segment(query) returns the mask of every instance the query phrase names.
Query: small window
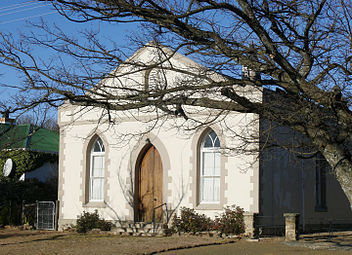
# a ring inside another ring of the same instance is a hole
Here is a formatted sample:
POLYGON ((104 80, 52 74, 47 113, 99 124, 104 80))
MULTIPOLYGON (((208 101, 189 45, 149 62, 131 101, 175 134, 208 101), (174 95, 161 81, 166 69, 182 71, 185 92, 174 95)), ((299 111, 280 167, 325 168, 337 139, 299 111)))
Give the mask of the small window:
POLYGON ((221 173, 220 164, 221 159, 220 146, 220 142, 216 133, 212 130, 205 134, 202 141, 200 145, 200 181, 200 188, 199 193, 200 203, 220 203, 220 171, 221 173))
POLYGON ((326 161, 323 156, 320 153, 317 157, 316 162, 316 203, 315 210, 318 211, 327 211, 326 196, 326 172, 328 165, 326 161))
POLYGON ((158 68, 154 68, 154 69, 147 70, 145 74, 145 82, 144 87, 146 91, 150 92, 154 92, 160 90, 166 89, 167 87, 166 71, 163 69, 158 68))
POLYGON ((89 192, 89 201, 103 201, 104 199, 104 176, 105 154, 105 150, 104 145, 101 139, 98 137, 93 144, 90 154, 90 169, 89 192))

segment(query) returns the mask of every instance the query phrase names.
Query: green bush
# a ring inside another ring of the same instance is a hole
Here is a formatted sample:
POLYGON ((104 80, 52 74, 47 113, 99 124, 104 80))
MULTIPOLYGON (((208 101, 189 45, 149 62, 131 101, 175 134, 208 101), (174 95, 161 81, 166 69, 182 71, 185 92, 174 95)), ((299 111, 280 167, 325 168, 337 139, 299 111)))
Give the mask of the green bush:
POLYGON ((110 231, 113 225, 112 223, 100 218, 97 210, 96 210, 92 213, 91 213, 83 211, 83 213, 78 217, 76 225, 76 231, 79 233, 85 233, 93 229, 99 229, 103 231, 110 231))
POLYGON ((221 214, 221 216, 220 217, 216 217, 214 226, 214 230, 218 231, 221 234, 227 234, 225 235, 234 234, 239 234, 244 233, 245 227, 244 229, 243 209, 237 206, 233 210, 229 207, 225 208, 225 212, 221 214))
POLYGON ((244 228, 243 209, 237 206, 233 210, 229 207, 225 208, 225 211, 218 217, 213 220, 203 214, 199 214, 193 209, 181 207, 180 212, 180 216, 174 215, 172 220, 171 231, 175 233, 185 232, 188 233, 193 233, 205 231, 211 231, 215 230, 221 234, 240 234, 244 232, 244 228))
POLYGON ((0 226, 2 226, 9 225, 9 224, 11 220, 9 209, 9 206, 8 206, 2 205, 4 206, 0 206, 0 226))
POLYGON ((182 207, 180 210, 180 217, 174 215, 171 228, 174 232, 189 232, 193 233, 212 230, 214 223, 211 219, 203 214, 201 215, 195 212, 195 210, 190 208, 182 207))
POLYGON ((113 225, 112 223, 105 220, 101 219, 99 223, 98 228, 103 231, 110 231, 113 225))
MULTIPOLYGON (((10 158, 13 160, 14 166, 14 170, 11 174, 11 178, 17 179, 24 173, 30 172, 40 167, 47 162, 52 162, 50 163, 58 162, 58 155, 49 153, 32 151, 19 149, 14 150, 4 150, 0 151, 0 169, 2 169, 7 159, 10 158)), ((0 171, 0 176, 3 176, 3 171, 0 171)))

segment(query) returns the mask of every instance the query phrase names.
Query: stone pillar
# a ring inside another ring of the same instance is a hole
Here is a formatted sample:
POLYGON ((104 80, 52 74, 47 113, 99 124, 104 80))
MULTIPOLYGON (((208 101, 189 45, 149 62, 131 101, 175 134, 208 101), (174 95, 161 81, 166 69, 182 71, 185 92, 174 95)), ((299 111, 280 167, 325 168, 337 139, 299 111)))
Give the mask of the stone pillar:
POLYGON ((299 230, 298 232, 299 224, 299 218, 300 214, 298 213, 286 213, 284 214, 285 220, 285 240, 288 241, 297 241, 299 237, 299 230))
POLYGON ((256 215, 258 214, 249 212, 244 212, 243 216, 244 216, 245 234, 247 236, 250 238, 257 238, 258 236, 258 232, 256 226, 256 215))

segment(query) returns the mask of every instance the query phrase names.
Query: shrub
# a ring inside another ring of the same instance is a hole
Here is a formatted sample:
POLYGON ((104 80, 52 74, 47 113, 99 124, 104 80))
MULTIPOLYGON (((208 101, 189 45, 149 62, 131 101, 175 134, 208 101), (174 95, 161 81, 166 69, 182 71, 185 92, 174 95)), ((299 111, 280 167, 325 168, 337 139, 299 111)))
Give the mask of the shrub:
POLYGON ((229 207, 225 208, 225 212, 220 215, 222 216, 215 218, 214 230, 218 231, 221 234, 227 234, 225 235, 234 234, 239 234, 244 233, 245 227, 244 229, 243 209, 237 206, 233 210, 229 207))
POLYGON ((243 209, 238 206, 232 209, 229 207, 225 208, 225 211, 221 215, 213 220, 203 214, 201 215, 195 212, 195 210, 184 207, 181 207, 180 212, 180 216, 174 215, 172 220, 171 231, 175 233, 185 232, 192 233, 215 230, 221 234, 239 234, 244 233, 244 228, 243 209))
POLYGON ((0 206, 0 226, 4 226, 9 224, 10 222, 10 218, 9 207, 7 206, 0 206))
MULTIPOLYGON (((47 162, 58 162, 58 155, 49 153, 33 151, 18 149, 12 150, 4 150, 0 151, 0 169, 2 169, 7 159, 10 158, 13 160, 15 166, 14 170, 11 174, 11 178, 17 179, 24 173, 30 172, 40 167, 47 162)), ((0 175, 3 176, 3 171, 0 171, 0 175)))
POLYGON ((214 223, 211 219, 203 214, 201 215, 195 212, 195 210, 190 208, 182 207, 180 210, 180 217, 174 215, 171 228, 174 232, 189 232, 193 233, 212 230, 214 223))
POLYGON ((102 218, 99 222, 98 227, 100 230, 105 231, 110 231, 113 225, 114 224, 103 219, 102 218))
POLYGON ((97 228, 103 231, 110 231, 113 225, 112 223, 100 218, 97 210, 96 210, 92 213, 91 213, 83 211, 83 213, 78 217, 76 225, 76 231, 80 233, 86 233, 86 232, 91 230, 97 228))

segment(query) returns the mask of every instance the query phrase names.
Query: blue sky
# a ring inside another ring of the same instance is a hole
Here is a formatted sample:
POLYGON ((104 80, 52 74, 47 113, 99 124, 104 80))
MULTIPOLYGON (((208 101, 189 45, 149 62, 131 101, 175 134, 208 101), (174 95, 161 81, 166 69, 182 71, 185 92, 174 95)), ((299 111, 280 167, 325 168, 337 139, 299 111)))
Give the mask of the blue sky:
MULTIPOLYGON (((41 17, 51 21, 52 22, 56 22, 65 23, 63 19, 53 10, 49 6, 47 3, 37 1, 19 0, 1 0, 0 5, 0 31, 3 33, 11 33, 16 36, 21 32, 29 31, 28 21, 32 21, 34 22, 39 21, 41 17)), ((0 68, 0 84, 17 83, 21 83, 17 73, 12 70, 1 65, 0 68)), ((13 95, 16 92, 6 88, 0 87, 0 99, 13 95)))
MULTIPOLYGON (((77 34, 77 31, 81 31, 85 29, 99 29, 102 35, 117 43, 119 45, 126 45, 127 37, 130 33, 132 31, 136 30, 136 24, 116 25, 110 25, 106 23, 102 25, 98 22, 93 22, 81 24, 70 22, 60 15, 47 3, 34 0, 0 0, 0 32, 5 33, 12 33, 16 38, 21 33, 26 33, 34 30, 30 27, 29 21, 34 23, 39 22, 43 18, 47 24, 56 25, 66 33, 69 34, 77 34)), ((0 84, 17 83, 22 82, 17 73, 1 65, 0 66, 0 84)), ((0 87, 0 100, 1 100, 14 94, 15 92, 7 88, 0 87)))

